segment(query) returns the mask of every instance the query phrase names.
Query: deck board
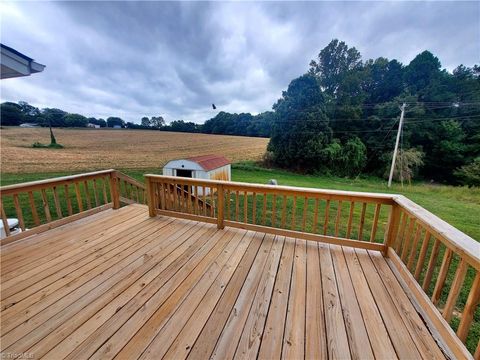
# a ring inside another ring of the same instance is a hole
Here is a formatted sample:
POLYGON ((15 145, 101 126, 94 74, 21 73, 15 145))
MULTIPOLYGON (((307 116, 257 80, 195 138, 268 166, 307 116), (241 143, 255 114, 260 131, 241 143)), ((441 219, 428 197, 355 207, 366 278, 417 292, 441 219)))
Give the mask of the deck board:
POLYGON ((216 225, 160 216, 150 219, 145 205, 130 205, 118 210, 107 210, 52 230, 3 246, 1 253, 1 344, 3 353, 26 353, 49 359, 109 359, 145 359, 258 358, 262 359, 393 358, 442 358, 443 354, 385 260, 380 253, 237 229, 217 230, 216 225))

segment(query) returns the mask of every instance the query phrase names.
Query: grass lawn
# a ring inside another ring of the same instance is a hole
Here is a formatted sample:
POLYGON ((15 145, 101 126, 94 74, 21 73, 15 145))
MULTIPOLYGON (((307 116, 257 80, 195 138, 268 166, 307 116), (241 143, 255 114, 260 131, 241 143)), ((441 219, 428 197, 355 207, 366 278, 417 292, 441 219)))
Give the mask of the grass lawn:
MULTIPOLYGON (((480 189, 476 188, 458 187, 418 183, 402 187, 398 184, 393 185, 389 190, 385 180, 372 177, 353 179, 323 176, 303 175, 276 169, 268 169, 258 166, 254 162, 236 163, 232 167, 232 181, 266 184, 269 179, 276 179, 280 185, 284 185, 342 190, 403 194, 407 197, 467 234, 476 240, 480 242, 480 189)), ((6 185, 55 177, 60 176, 71 175, 73 172, 58 172, 56 173, 2 174, 0 178, 0 185, 6 185)), ((158 169, 153 170, 142 170, 118 169, 121 171, 143 182, 143 173, 158 173, 158 169)))
MULTIPOLYGON (((303 175, 276 169, 267 169, 259 166, 252 162, 236 163, 232 167, 232 180, 236 181, 265 184, 270 179, 276 179, 279 185, 284 185, 341 190, 389 193, 396 193, 404 195, 478 241, 480 241, 480 189, 476 188, 459 187, 431 184, 418 183, 402 186, 395 184, 391 189, 387 188, 386 180, 370 177, 352 179, 324 176, 313 176, 303 175)), ((1 185, 5 185, 67 175, 71 175, 72 171, 59 173, 2 174, 0 180, 1 185)), ((471 330, 467 339, 467 346, 470 351, 474 351, 480 335, 480 307, 475 314, 471 330)), ((468 271, 465 284, 460 294, 458 305, 463 309, 474 275, 473 271, 468 271)), ((445 302, 449 288, 454 276, 454 272, 458 264, 458 259, 454 258, 447 279, 444 292, 441 297, 440 306, 445 302)), ((118 169, 126 174, 143 182, 143 173, 158 173, 158 168, 154 170, 118 169)), ((450 323, 455 330, 460 320, 455 315, 450 323)), ((442 258, 444 249, 441 250, 438 259, 442 258)), ((434 276, 434 281, 438 275, 438 266, 434 276)), ((432 288, 428 290, 429 295, 433 290, 433 281, 432 288)), ((240 209, 244 208, 241 203, 240 209)))

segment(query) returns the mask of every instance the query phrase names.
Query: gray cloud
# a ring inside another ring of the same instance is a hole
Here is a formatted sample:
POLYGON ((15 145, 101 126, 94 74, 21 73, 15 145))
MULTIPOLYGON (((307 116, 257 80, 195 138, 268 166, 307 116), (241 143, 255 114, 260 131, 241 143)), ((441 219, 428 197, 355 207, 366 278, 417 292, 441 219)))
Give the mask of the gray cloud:
POLYGON ((39 107, 55 107, 96 117, 118 116, 137 123, 142 116, 163 115, 168 121, 179 119, 201 122, 215 115, 210 105, 213 101, 220 110, 235 112, 248 111, 254 113, 269 110, 291 80, 307 71, 309 62, 333 38, 339 38, 360 50, 364 59, 384 56, 408 63, 418 52, 428 49, 440 58, 444 67, 450 70, 462 63, 471 67, 480 57, 480 4, 476 2, 266 2, 259 3, 187 2, 59 2, 52 3, 2 2, 1 41, 47 65, 45 72, 26 78, 1 81, 1 101, 27 101, 39 107))

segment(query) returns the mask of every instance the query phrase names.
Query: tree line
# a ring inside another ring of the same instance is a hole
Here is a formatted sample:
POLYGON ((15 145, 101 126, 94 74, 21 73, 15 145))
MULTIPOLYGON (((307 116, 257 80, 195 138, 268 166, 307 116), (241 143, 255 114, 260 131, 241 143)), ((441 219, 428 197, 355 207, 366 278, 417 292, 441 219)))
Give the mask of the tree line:
POLYGON ((307 72, 291 82, 280 98, 273 106, 273 127, 266 160, 278 166, 301 171, 328 173, 341 176, 356 176, 362 173, 385 176, 389 168, 399 121, 400 105, 406 103, 405 123, 401 138, 399 155, 395 169, 395 177, 399 180, 409 181, 417 175, 427 180, 450 183, 465 183, 471 185, 480 185, 480 65, 470 68, 460 65, 451 73, 441 68, 440 60, 429 51, 420 52, 408 65, 381 57, 363 61, 359 51, 338 40, 333 40, 311 62, 307 72))
POLYGON ((248 113, 234 114, 221 111, 213 118, 208 120, 203 124, 199 124, 182 120, 173 120, 168 125, 162 116, 142 117, 139 123, 127 122, 119 117, 110 117, 106 119, 91 117, 86 117, 80 114, 71 113, 55 108, 46 108, 40 109, 22 101, 17 103, 7 102, 0 104, 1 118, 1 124, 5 126, 17 126, 24 123, 35 124, 39 126, 66 127, 86 127, 90 124, 97 125, 102 128, 109 127, 117 127, 133 129, 154 130, 197 133, 237 135, 246 136, 269 137, 273 123, 273 112, 267 112, 254 116, 248 113))

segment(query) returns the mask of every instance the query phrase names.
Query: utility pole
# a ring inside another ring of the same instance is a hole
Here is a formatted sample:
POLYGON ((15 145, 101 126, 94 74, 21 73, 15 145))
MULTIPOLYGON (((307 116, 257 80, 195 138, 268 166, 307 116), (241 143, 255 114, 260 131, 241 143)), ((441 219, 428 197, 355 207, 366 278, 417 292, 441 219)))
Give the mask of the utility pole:
POLYGON ((402 131, 404 116, 406 105, 404 102, 400 108, 401 112, 399 125, 396 140, 391 166, 389 178, 388 183, 388 187, 391 187, 396 158, 398 150, 399 143, 400 137, 402 131))

